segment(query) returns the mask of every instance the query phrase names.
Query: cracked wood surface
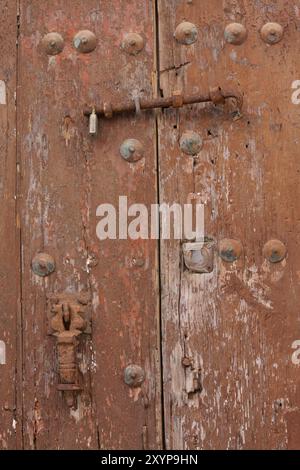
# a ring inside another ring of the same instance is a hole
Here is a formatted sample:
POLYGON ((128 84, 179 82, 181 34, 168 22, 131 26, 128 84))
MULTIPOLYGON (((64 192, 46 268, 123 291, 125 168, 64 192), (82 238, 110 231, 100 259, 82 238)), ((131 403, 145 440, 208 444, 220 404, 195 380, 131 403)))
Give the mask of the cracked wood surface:
POLYGON ((299 112, 291 100, 291 82, 299 78, 298 53, 300 19, 299 10, 293 1, 278 1, 274 2, 231 0, 191 1, 159 0, 159 27, 160 85, 162 94, 167 97, 173 89, 182 89, 184 93, 208 91, 209 86, 219 85, 242 91, 245 99, 242 119, 235 121, 219 107, 195 106, 178 111, 164 111, 159 123, 160 202, 187 202, 188 193, 199 193, 205 208, 206 235, 218 241, 223 238, 236 238, 242 241, 244 254, 237 262, 229 265, 216 256, 213 273, 201 275, 191 273, 183 269, 181 246, 179 241, 161 241, 164 401, 167 449, 276 449, 299 448, 299 369, 291 361, 293 341, 299 337, 299 216, 299 153, 297 148, 299 129, 299 112), (180 153, 179 138, 185 130, 195 130, 204 140, 204 146, 196 159, 180 153), (262 256, 263 245, 273 237, 282 240, 288 248, 288 259, 272 266, 262 256), (173 34, 177 25, 183 21, 190 21, 198 27, 198 41, 190 47, 182 46, 174 41, 173 34), (224 27, 234 21, 244 23, 248 30, 248 40, 239 47, 224 42, 224 27), (284 37, 277 45, 269 46, 260 39, 259 30, 268 21, 279 22, 284 28, 284 37), (199 381, 196 394, 191 387, 191 375, 199 381))

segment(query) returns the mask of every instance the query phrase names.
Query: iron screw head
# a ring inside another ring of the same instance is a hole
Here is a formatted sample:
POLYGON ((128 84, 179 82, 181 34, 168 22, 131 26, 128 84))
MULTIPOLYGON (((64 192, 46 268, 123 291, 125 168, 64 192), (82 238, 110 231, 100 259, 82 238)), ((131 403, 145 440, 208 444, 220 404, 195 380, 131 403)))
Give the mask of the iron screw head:
POLYGON ((143 37, 140 34, 136 33, 129 33, 125 35, 122 43, 121 46, 124 51, 131 55, 136 55, 141 52, 144 48, 145 44, 143 37))
POLYGON ((280 24, 272 22, 269 22, 264 25, 261 29, 260 34, 261 34, 261 38, 267 43, 271 45, 278 43, 282 38, 283 36, 283 28, 280 24))
POLYGON ((200 136, 200 135, 193 131, 187 131, 181 136, 180 143, 180 147, 181 149, 185 154, 194 156, 198 154, 203 146, 203 142, 200 136))
POLYGON ((226 26, 224 33, 224 36, 226 41, 231 44, 237 45, 241 45, 247 38, 247 31, 244 25, 243 25, 239 23, 231 23, 226 26))
POLYGON ((124 372, 124 380, 127 385, 134 388, 139 387, 141 386, 145 379, 145 373, 143 369, 140 366, 136 365, 130 365, 128 366, 127 366, 124 372))
POLYGON ((239 240, 231 239, 224 239, 220 241, 219 246, 219 254, 221 258, 224 262, 232 263, 239 259, 242 253, 243 249, 241 242, 239 240))
POLYGON ((123 158, 127 161, 131 162, 135 162, 143 158, 144 156, 144 148, 142 144, 139 140, 135 139, 126 139, 122 144, 120 148, 120 153, 123 158))
POLYGON ((75 36, 73 42, 74 46, 79 52, 84 53, 89 53, 93 51, 96 48, 97 44, 97 39, 94 33, 88 30, 82 30, 84 31, 79 31, 75 36))
POLYGON ((264 257, 271 263, 276 263, 280 262, 286 257, 287 251, 287 250, 284 244, 279 240, 273 239, 275 240, 270 240, 264 245, 263 252, 264 257))
POLYGON ((197 28, 193 23, 187 22, 181 22, 177 27, 174 35, 177 41, 181 44, 186 45, 190 45, 196 42, 198 37, 198 32, 197 28))
POLYGON ((42 46, 47 55, 56 55, 60 53, 61 53, 64 48, 64 39, 59 33, 53 32, 46 34, 42 40, 42 46))
POLYGON ((55 271, 55 263, 54 258, 50 255, 46 253, 39 253, 33 258, 32 263, 32 269, 34 273, 35 274, 41 277, 45 277, 48 276, 55 271))

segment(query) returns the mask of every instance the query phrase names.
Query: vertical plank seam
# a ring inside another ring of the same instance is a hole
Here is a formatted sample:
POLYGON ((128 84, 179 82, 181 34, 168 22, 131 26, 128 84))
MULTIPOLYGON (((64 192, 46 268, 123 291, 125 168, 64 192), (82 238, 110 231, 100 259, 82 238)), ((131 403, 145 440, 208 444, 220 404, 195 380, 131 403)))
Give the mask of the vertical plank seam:
POLYGON ((22 251, 21 209, 20 211, 21 186, 20 155, 19 147, 20 147, 18 128, 18 108, 19 100, 18 96, 20 72, 19 68, 20 66, 20 31, 21 9, 20 0, 16 0, 16 84, 15 107, 16 137, 16 142, 15 146, 16 154, 16 167, 15 186, 16 202, 15 206, 16 216, 15 215, 17 233, 16 235, 18 247, 19 250, 16 265, 19 289, 18 296, 17 323, 16 352, 17 350, 16 369, 16 379, 15 386, 16 406, 17 422, 21 419, 21 423, 18 423, 21 435, 20 438, 20 447, 24 450, 24 417, 23 394, 24 366, 23 341, 23 305, 22 301, 23 297, 22 284, 22 266, 23 262, 22 251))
MULTIPOLYGON (((161 435, 162 449, 166 449, 165 428, 165 418, 164 407, 165 403, 164 396, 164 375, 163 352, 162 321, 162 303, 161 298, 162 292, 161 285, 162 287, 161 256, 161 241, 160 236, 157 244, 158 256, 158 284, 159 282, 158 290, 159 298, 158 302, 159 328, 159 338, 160 372, 160 390, 161 428, 161 435)), ((159 0, 154 0, 155 8, 154 6, 155 14, 155 39, 156 79, 156 95, 160 96, 160 45, 159 38, 160 34, 159 0)), ((156 151, 157 185, 157 199, 159 205, 161 203, 160 192, 160 163, 159 140, 159 116, 157 113, 155 116, 156 140, 156 151)), ((160 218, 158 218, 159 230, 159 235, 161 232, 160 218)))

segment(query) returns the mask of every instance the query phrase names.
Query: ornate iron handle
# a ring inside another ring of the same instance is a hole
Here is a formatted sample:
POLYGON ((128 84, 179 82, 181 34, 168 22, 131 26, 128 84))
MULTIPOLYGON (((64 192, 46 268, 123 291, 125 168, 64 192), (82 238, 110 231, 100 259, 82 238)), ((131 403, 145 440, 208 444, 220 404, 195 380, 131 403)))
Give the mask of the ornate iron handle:
POLYGON ((98 117, 112 118, 116 114, 127 112, 135 112, 139 113, 142 110, 146 110, 159 108, 163 109, 168 108, 179 108, 185 105, 208 102, 212 102, 214 104, 224 104, 226 100, 231 98, 235 100, 236 102, 237 111, 240 111, 243 103, 242 95, 238 92, 233 92, 229 90, 224 90, 219 87, 214 87, 209 90, 209 93, 203 94, 183 95, 181 91, 174 91, 171 97, 165 98, 160 98, 149 100, 140 100, 137 96, 134 100, 114 105, 107 102, 99 107, 89 107, 84 110, 84 115, 89 117, 89 131, 92 135, 97 133, 98 121, 98 117))

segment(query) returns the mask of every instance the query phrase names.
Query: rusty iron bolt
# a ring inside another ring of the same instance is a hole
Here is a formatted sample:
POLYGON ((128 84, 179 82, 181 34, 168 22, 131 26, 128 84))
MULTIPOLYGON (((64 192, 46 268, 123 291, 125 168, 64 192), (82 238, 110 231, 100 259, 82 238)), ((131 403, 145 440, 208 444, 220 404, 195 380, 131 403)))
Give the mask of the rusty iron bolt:
POLYGON ((131 55, 136 55, 143 50, 145 45, 143 37, 139 34, 137 33, 130 33, 126 34, 121 45, 122 49, 126 52, 131 55))
POLYGON ((42 40, 42 46, 47 55, 56 55, 62 52, 64 48, 64 39, 59 33, 53 32, 46 34, 42 40))
POLYGON ((203 142, 200 136, 200 135, 193 131, 186 131, 182 136, 180 140, 180 147, 181 149, 185 154, 194 156, 198 154, 202 148, 203 144, 203 142))
POLYGON ((224 34, 225 39, 228 43, 236 45, 241 45, 247 38, 247 31, 244 25, 243 25, 239 23, 231 23, 226 26, 224 34))
POLYGON ((267 43, 271 45, 278 43, 281 40, 283 36, 283 28, 280 24, 271 22, 269 22, 264 25, 261 29, 260 34, 261 34, 261 38, 267 43))
POLYGON ((273 239, 275 240, 270 240, 264 245, 263 252, 264 257, 270 262, 272 263, 276 263, 280 262, 286 257, 287 251, 287 250, 284 244, 279 240, 273 239))
POLYGON ((144 154, 144 148, 142 144, 139 140, 135 139, 126 139, 122 144, 120 148, 120 153, 123 158, 127 161, 131 162, 135 162, 143 158, 144 154))
POLYGON ((193 23, 187 22, 181 22, 177 27, 174 35, 177 41, 181 44, 186 45, 190 45, 196 42, 198 37, 198 32, 197 28, 193 23))
POLYGON ((239 259, 242 253, 243 249, 241 242, 239 240, 231 239, 224 239, 220 241, 219 246, 219 254, 222 260, 229 263, 235 262, 238 258, 239 259))
POLYGON ((74 46, 79 52, 84 53, 89 53, 93 51, 96 48, 97 44, 97 39, 94 33, 88 30, 84 30, 79 32, 75 35, 73 42, 74 46))
POLYGON ((54 258, 50 255, 46 253, 39 253, 33 258, 32 263, 32 269, 34 273, 35 274, 41 277, 45 277, 48 276, 55 271, 55 263, 54 258))
POLYGON ((141 386, 145 379, 145 373, 143 369, 140 366, 136 365, 130 365, 128 366, 127 366, 124 372, 124 380, 127 385, 134 388, 139 387, 141 386))

